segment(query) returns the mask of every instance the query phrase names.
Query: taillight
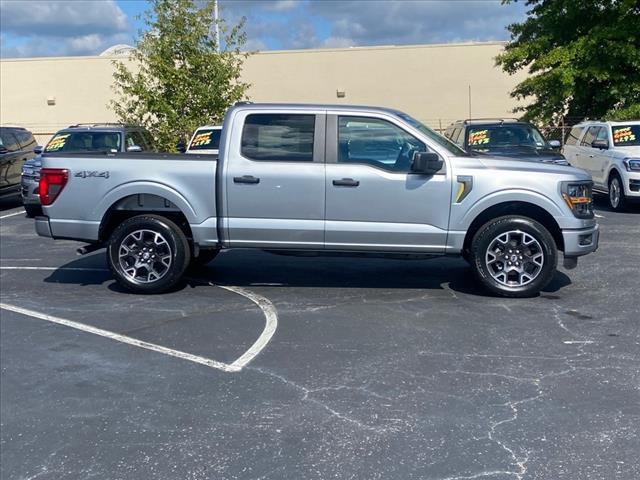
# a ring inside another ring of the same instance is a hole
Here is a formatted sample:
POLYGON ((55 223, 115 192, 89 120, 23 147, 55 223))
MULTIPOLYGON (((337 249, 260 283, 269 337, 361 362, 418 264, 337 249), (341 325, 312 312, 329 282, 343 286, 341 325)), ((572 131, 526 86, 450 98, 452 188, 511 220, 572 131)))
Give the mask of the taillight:
POLYGON ((52 204, 63 189, 68 180, 68 169, 48 168, 42 168, 40 172, 39 191, 40 201, 42 205, 47 206, 52 204))

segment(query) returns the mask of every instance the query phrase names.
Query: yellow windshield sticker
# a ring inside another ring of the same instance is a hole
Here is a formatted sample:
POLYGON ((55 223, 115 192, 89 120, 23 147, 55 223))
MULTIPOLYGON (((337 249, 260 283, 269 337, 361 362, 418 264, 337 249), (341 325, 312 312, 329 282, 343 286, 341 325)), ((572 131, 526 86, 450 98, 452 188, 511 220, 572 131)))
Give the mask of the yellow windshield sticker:
POLYGON ((469 133, 468 141, 468 145, 472 146, 479 145, 484 145, 490 143, 490 135, 489 130, 481 130, 477 131, 471 130, 469 133))
POLYGON ((205 145, 211 143, 211 136, 212 132, 210 130, 209 132, 201 133, 196 135, 191 145, 193 147, 205 145))
POLYGON ((613 139, 615 144, 625 143, 635 141, 636 137, 632 130, 630 126, 629 127, 617 128, 613 128, 613 139))
POLYGON ((49 143, 45 149, 45 151, 55 151, 59 150, 64 146, 67 139, 70 135, 71 134, 68 134, 64 135, 59 135, 53 138, 49 143))

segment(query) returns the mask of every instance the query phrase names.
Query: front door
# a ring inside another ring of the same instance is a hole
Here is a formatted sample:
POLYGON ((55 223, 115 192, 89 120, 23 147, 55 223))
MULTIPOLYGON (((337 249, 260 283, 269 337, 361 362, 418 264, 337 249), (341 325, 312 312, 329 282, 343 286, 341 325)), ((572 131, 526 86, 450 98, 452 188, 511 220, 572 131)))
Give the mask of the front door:
POLYGON ((323 249, 324 244, 325 173, 324 158, 324 127, 325 115, 321 113, 253 113, 249 111, 238 114, 245 117, 238 122, 243 125, 241 131, 232 131, 230 145, 240 145, 239 151, 225 151, 226 159, 226 198, 222 201, 227 205, 224 223, 227 229, 230 247, 239 247, 323 249))
POLYGON ((451 193, 451 182, 446 171, 433 175, 411 174, 411 165, 414 153, 428 151, 428 146, 403 129, 401 124, 389 118, 366 117, 342 115, 329 115, 327 121, 326 209, 325 245, 327 249, 443 253, 446 244, 451 193))

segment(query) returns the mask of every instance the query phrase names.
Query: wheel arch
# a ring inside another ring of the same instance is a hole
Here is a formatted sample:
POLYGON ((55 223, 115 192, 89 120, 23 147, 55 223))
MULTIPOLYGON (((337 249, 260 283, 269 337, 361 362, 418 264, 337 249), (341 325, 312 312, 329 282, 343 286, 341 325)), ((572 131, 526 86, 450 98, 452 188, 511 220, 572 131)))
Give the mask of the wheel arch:
POLYGON ((111 204, 102 216, 98 236, 100 242, 107 241, 111 234, 117 226, 127 219, 138 215, 147 214, 153 214, 165 217, 176 223, 184 233, 188 240, 192 242, 193 236, 188 218, 180 207, 164 196, 152 193, 138 193, 124 196, 111 204))
POLYGON ((508 201, 492 205, 485 209, 476 216, 468 228, 463 243, 463 254, 469 251, 472 239, 480 228, 492 219, 507 215, 518 215, 533 219, 543 225, 551 234, 559 251, 564 251, 564 242, 561 229, 554 217, 545 209, 535 204, 523 201, 508 201))

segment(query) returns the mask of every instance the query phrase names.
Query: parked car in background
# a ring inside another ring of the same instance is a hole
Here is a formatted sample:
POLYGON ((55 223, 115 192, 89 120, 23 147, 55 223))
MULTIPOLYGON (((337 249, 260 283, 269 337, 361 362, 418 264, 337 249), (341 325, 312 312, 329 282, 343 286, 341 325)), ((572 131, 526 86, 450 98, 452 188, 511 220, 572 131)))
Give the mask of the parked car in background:
POLYGON ((607 194, 609 205, 613 210, 623 210, 629 202, 640 202, 640 121, 616 122, 588 121, 574 126, 567 136, 563 150, 566 157, 572 164, 587 171, 592 176, 594 183, 594 190, 607 194))
POLYGON ((515 119, 468 119, 455 122, 446 129, 445 136, 470 153, 487 154, 496 157, 505 157, 559 164, 569 164, 559 150, 560 142, 555 140, 547 141, 540 131, 531 123, 519 121, 515 119))
POLYGON ((219 152, 219 147, 222 130, 222 126, 202 126, 197 129, 190 141, 185 152, 189 154, 213 154, 217 155, 219 152))
POLYGON ((71 126, 56 133, 44 148, 39 146, 36 150, 38 155, 30 161, 26 162, 22 169, 22 186, 21 191, 23 203, 28 216, 35 216, 41 213, 38 185, 41 166, 41 153, 63 152, 68 153, 93 152, 97 153, 134 152, 150 152, 155 151, 153 139, 147 130, 140 126, 104 123, 106 124, 80 124, 71 126))
POLYGON ((189 264, 207 263, 223 248, 255 248, 290 255, 361 255, 415 257, 459 255, 468 260, 478 282, 494 293, 511 297, 536 295, 554 276, 560 251, 564 251, 564 267, 575 268, 578 258, 597 249, 599 232, 591 202, 591 179, 585 171, 567 166, 471 155, 405 113, 386 108, 319 105, 255 104, 240 104, 226 111, 220 155, 114 154, 116 160, 98 155, 44 153, 40 184, 44 215, 35 219, 36 232, 41 236, 89 241, 80 254, 107 247, 107 263, 120 285, 139 293, 165 292, 179 281, 189 264), (88 171, 104 175, 84 175, 88 171))
POLYGON ((0 127, 0 198, 20 195, 20 188, 22 167, 26 162, 35 157, 34 149, 36 146, 36 142, 31 132, 22 127, 0 127))

